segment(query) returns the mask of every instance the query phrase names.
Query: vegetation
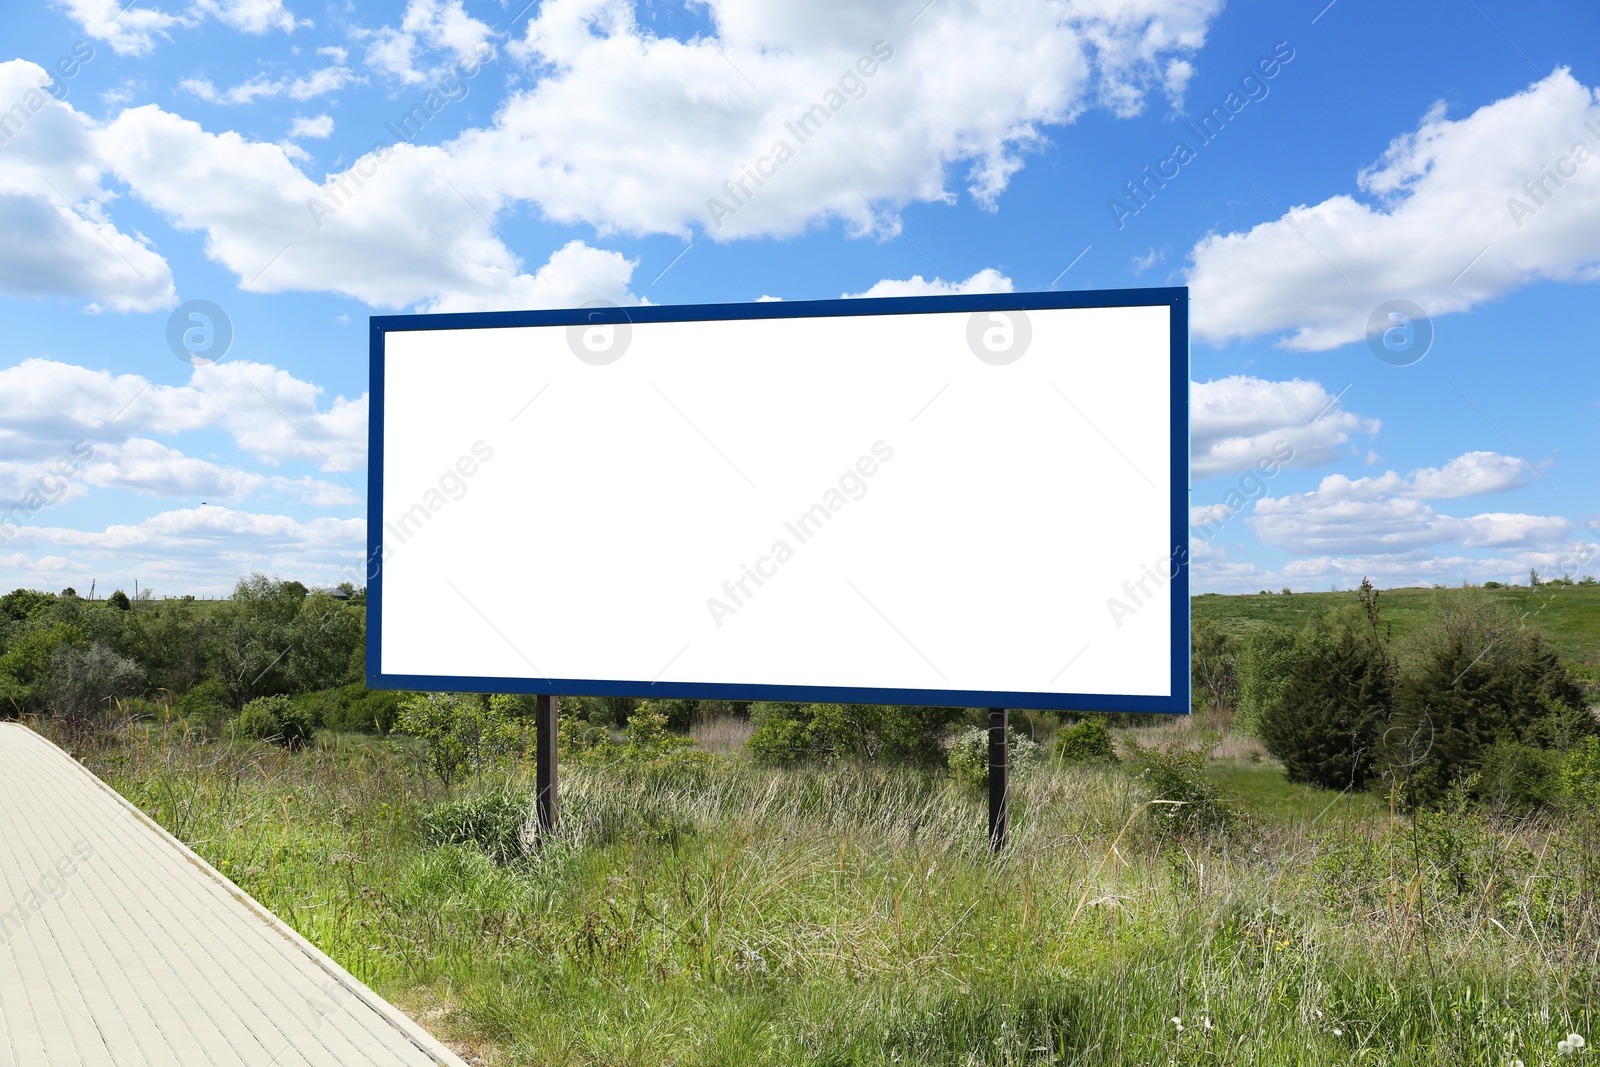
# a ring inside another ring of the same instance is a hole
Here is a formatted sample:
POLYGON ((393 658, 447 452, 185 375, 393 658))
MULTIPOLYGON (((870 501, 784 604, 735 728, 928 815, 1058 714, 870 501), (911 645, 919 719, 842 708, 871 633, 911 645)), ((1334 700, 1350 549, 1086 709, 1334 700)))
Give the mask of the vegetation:
POLYGON ((48 735, 316 943, 467 1055, 488 1064, 1310 1065, 1498 1066, 1582 1062, 1600 1017, 1600 738, 1592 707, 1600 601, 1593 586, 1544 578, 1536 588, 1383 592, 1281 595, 1195 599, 1195 717, 1014 714, 1011 846, 996 858, 986 842, 987 715, 980 709, 563 698, 561 828, 553 837, 534 833, 529 697, 368 693, 360 680, 364 604, 256 575, 228 601, 113 604, 21 590, 0 598, 0 705, 48 735), (1516 596, 1550 597, 1538 613, 1515 615, 1516 596))
POLYGON ((1410 820, 1364 798, 1287 785, 1276 765, 1218 758, 1187 723, 1140 731, 1164 739, 1155 761, 1043 766, 1016 789, 1011 848, 995 859, 986 852, 982 796, 948 779, 849 761, 770 769, 736 758, 656 762, 578 759, 564 767, 562 835, 536 847, 526 832, 533 786, 527 761, 509 757, 447 792, 410 739, 322 737, 301 753, 263 744, 230 746, 172 726, 136 725, 107 738, 57 733, 88 765, 323 948, 467 1054, 490 1064, 1392 1064, 1407 1067, 1554 1063, 1570 1032, 1592 1037, 1600 1014, 1600 962, 1595 941, 1600 853, 1591 847, 1593 807, 1511 819, 1461 801, 1410 820), (1218 783, 1240 774, 1258 777, 1259 799, 1229 797, 1218 783))

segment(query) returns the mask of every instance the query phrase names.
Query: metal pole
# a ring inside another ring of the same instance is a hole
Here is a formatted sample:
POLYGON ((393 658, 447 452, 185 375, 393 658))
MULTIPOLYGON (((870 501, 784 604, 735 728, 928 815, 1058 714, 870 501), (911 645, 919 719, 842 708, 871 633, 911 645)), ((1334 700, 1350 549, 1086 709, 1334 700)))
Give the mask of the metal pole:
POLYGON ((1008 709, 992 707, 989 711, 989 837, 992 851, 998 853, 1006 843, 1008 832, 1009 736, 1008 709))
POLYGON ((536 816, 540 836, 551 833, 558 827, 557 784, 558 759, 557 748, 558 726, 558 698, 554 695, 537 695, 536 700, 536 816))

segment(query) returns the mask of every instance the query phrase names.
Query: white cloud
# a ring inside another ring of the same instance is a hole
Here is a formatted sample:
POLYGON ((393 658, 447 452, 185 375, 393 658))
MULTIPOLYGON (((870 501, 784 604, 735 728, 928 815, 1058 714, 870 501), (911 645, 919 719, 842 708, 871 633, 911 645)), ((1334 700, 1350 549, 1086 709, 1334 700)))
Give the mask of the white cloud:
POLYGON ((304 138, 325 139, 332 135, 334 124, 332 117, 326 114, 313 117, 296 117, 293 121, 289 137, 294 138, 304 138))
POLYGON ((1461 518, 1445 515, 1412 494, 1386 495, 1368 483, 1382 480, 1362 479, 1355 482, 1333 474, 1311 493, 1259 499, 1247 522, 1263 543, 1300 555, 1351 555, 1403 553, 1454 542, 1467 547, 1548 547, 1571 531, 1574 523, 1562 517, 1501 513, 1489 513, 1461 518))
POLYGON ((275 29, 291 34, 297 25, 294 16, 283 7, 282 0, 193 0, 193 11, 213 16, 226 25, 243 32, 259 35, 275 29))
POLYGON ((1291 330, 1283 344, 1295 350, 1323 350, 1362 339, 1372 310, 1390 299, 1409 299, 1434 317, 1467 309, 1540 279, 1591 281, 1600 276, 1600 99, 1562 68, 1520 93, 1481 108, 1463 119, 1448 120, 1438 105, 1424 117, 1417 130, 1396 139, 1379 162, 1359 174, 1357 184, 1376 204, 1342 194, 1315 205, 1294 207, 1281 219, 1260 224, 1247 232, 1208 236, 1193 248, 1190 276, 1196 335, 1214 343, 1291 330))
POLYGON ((179 89, 210 103, 234 105, 249 104, 257 100, 285 97, 299 101, 304 101, 341 90, 356 80, 352 70, 342 66, 331 66, 316 70, 307 75, 272 78, 265 75, 257 75, 234 87, 219 91, 209 79, 202 77, 184 78, 178 84, 179 89))
POLYGON ((235 133, 209 134, 196 125, 151 105, 126 111, 99 133, 104 152, 133 191, 184 229, 206 231, 208 256, 240 275, 242 288, 252 291, 329 290, 389 308, 422 303, 429 311, 559 305, 593 298, 638 303, 626 289, 635 263, 617 254, 571 242, 530 274, 488 223, 500 204, 467 199, 471 179, 453 168, 444 149, 403 143, 357 160, 352 169, 320 186, 304 175, 279 145, 247 141, 235 133))
POLYGON ((552 0, 539 6, 511 52, 548 73, 532 88, 508 98, 491 129, 467 133, 451 150, 486 195, 535 201, 551 220, 635 233, 706 231, 718 239, 794 234, 819 221, 839 220, 854 234, 895 232, 897 208, 915 201, 952 202, 961 186, 979 204, 991 208, 1047 125, 1069 122, 1097 101, 1123 115, 1143 106, 1142 83, 1161 80, 1165 61, 1198 48, 1218 4, 1210 0, 1143 0, 1135 5, 1069 0, 974 0, 786 3, 716 0, 693 10, 702 29, 688 41, 657 36, 639 26, 626 0, 552 0), (815 117, 804 140, 788 128, 809 112, 815 117), (627 130, 628 136, 595 136, 595 130, 627 130), (723 217, 712 198, 738 209, 723 217))
POLYGON ((1013 292, 1013 281, 993 268, 984 268, 964 281, 952 283, 940 278, 926 280, 919 274, 907 279, 882 279, 863 292, 841 294, 841 298, 874 297, 894 297, 940 295, 1007 293, 1013 292))
POLYGON ((154 48, 157 37, 169 37, 166 31, 171 27, 190 24, 183 16, 168 14, 157 8, 125 4, 119 0, 56 0, 57 6, 62 8, 87 36, 107 43, 119 55, 144 55, 154 48))
POLYGON ((1271 381, 1245 376, 1233 376, 1219 380, 1191 384, 1191 476, 1200 479, 1245 471, 1266 458, 1282 459, 1284 444, 1293 451, 1285 466, 1308 469, 1335 460, 1352 434, 1376 434, 1382 423, 1341 409, 1338 399, 1313 380, 1271 381))
POLYGON ((626 259, 620 253, 593 248, 578 240, 573 240, 553 253, 548 261, 531 275, 523 274, 491 279, 502 284, 477 290, 455 290, 423 304, 423 311, 444 312, 575 307, 592 300, 604 300, 621 306, 642 303, 628 288, 637 260, 626 259))
POLYGON ((365 59, 370 66, 407 84, 421 84, 429 78, 431 72, 417 68, 418 48, 450 53, 454 63, 465 64, 493 51, 488 43, 493 31, 488 25, 466 14, 462 0, 410 0, 398 28, 388 27, 375 31, 365 59))
POLYGON ((364 519, 318 518, 303 522, 285 516, 235 511, 217 505, 164 512, 137 524, 111 526, 99 531, 23 526, 5 547, 14 551, 0 558, 0 585, 29 585, 57 588, 67 584, 86 586, 92 577, 108 588, 121 586, 131 590, 134 577, 160 594, 227 594, 239 578, 257 570, 314 584, 334 584, 345 579, 364 585, 364 519), (41 547, 68 551, 69 558, 54 555, 30 556, 27 549, 41 547))
POLYGON ((0 115, 0 231, 7 237, 0 245, 0 291, 19 297, 50 297, 89 300, 95 307, 126 311, 156 311, 176 302, 169 265, 137 236, 121 232, 110 219, 106 209, 113 196, 98 181, 103 166, 89 121, 69 104, 58 101, 38 88, 48 80, 44 71, 33 63, 17 60, 0 64, 0 99, 19 100, 18 106, 0 115))
MULTIPOLYGON (((78 442, 134 451, 121 453, 134 460, 153 456, 148 445, 133 445, 134 439, 216 427, 228 431, 237 445, 262 462, 275 466, 292 461, 310 462, 327 471, 355 470, 366 464, 367 396, 352 400, 337 396, 325 408, 319 404, 320 388, 268 365, 246 362, 226 362, 194 368, 188 386, 164 386, 132 374, 118 375, 43 359, 30 359, 0 372, 0 452, 13 461, 48 465, 71 456, 78 442)), ((138 480, 139 474, 109 474, 105 477, 138 480)))
POLYGON ((1417 499, 1452 499, 1500 492, 1525 486, 1534 473, 1522 459, 1490 452, 1473 451, 1452 459, 1441 468, 1421 468, 1405 478, 1391 470, 1380 476, 1354 479, 1338 474, 1327 476, 1319 491, 1328 499, 1366 500, 1390 497, 1405 497, 1417 499))

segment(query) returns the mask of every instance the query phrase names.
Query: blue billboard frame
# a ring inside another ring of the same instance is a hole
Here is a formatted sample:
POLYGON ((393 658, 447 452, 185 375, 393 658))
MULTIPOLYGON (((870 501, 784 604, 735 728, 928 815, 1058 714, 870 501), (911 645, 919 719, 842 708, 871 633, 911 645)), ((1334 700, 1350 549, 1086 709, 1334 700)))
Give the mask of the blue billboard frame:
POLYGON ((420 691, 945 706, 1183 714, 1190 712, 1190 594, 1188 541, 1189 479, 1189 397, 1188 290, 1185 286, 1137 289, 688 305, 611 306, 554 310, 372 316, 369 325, 370 359, 366 685, 370 688, 420 691), (1170 457, 1172 476, 1170 523, 1171 695, 1073 694, 947 689, 917 689, 548 678, 544 679, 386 674, 379 670, 383 615, 382 526, 372 518, 383 514, 385 334, 406 331, 756 319, 1134 307, 1165 306, 1170 309, 1171 413, 1170 457))

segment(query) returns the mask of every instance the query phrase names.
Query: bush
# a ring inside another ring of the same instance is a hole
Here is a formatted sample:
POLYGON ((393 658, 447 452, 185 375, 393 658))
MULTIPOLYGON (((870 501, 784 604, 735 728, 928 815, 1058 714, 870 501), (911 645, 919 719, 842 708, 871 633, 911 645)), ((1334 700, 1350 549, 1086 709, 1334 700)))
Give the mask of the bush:
POLYGON ((943 739, 950 726, 962 717, 963 709, 938 707, 762 702, 750 706, 755 729, 748 746, 756 761, 774 765, 794 763, 810 759, 842 759, 936 767, 947 762, 943 739))
POLYGON ((1480 770, 1485 753, 1498 742, 1511 741, 1543 748, 1574 744, 1597 729, 1593 719, 1582 712, 1583 692, 1539 633, 1479 590, 1459 589, 1437 592, 1428 623, 1412 633, 1402 651, 1408 668, 1396 694, 1395 736, 1406 739, 1406 747, 1392 753, 1389 760, 1402 770, 1409 802, 1436 802, 1454 785, 1480 770))
POLYGON ((386 734, 393 730, 399 718, 402 704, 407 695, 396 691, 368 690, 362 682, 307 695, 304 699, 312 702, 322 726, 331 731, 342 733, 386 734))
POLYGON ((230 711, 228 692, 221 682, 214 679, 206 679, 175 699, 173 703, 173 711, 189 725, 208 728, 214 730, 220 728, 226 720, 230 711))
POLYGON ((1241 641, 1235 667, 1238 680, 1234 728, 1251 736, 1260 736, 1260 723, 1268 708, 1277 702, 1287 681, 1296 654, 1297 644, 1295 634, 1285 628, 1268 625, 1259 625, 1247 630, 1241 641))
POLYGON ((1234 702, 1237 688, 1237 644, 1215 619, 1206 618, 1195 621, 1191 628, 1191 670, 1192 710, 1207 711, 1219 716, 1234 702))
POLYGON ((1291 661, 1283 687, 1258 724, 1258 733, 1268 751, 1284 764, 1288 780, 1333 789, 1362 788, 1375 770, 1379 746, 1391 715, 1394 689, 1394 666, 1385 646, 1358 617, 1345 612, 1336 612, 1317 622, 1303 637, 1291 661))
POLYGON ((1482 751, 1472 793, 1477 799, 1497 809, 1524 812, 1554 806, 1562 798, 1562 760, 1559 753, 1513 741, 1498 741, 1482 751))
POLYGON ((119 654, 103 641, 86 648, 62 646, 52 655, 49 687, 52 705, 56 714, 72 722, 86 723, 100 719, 111 711, 114 700, 135 694, 143 684, 144 673, 137 663, 119 654))
POLYGON ((298 706, 286 695, 257 698, 247 703, 230 726, 230 732, 234 738, 276 742, 283 744, 292 750, 306 748, 311 742, 315 728, 312 720, 302 705, 298 706))
POLYGON ((507 864, 523 858, 527 852, 526 828, 533 808, 529 796, 505 791, 496 791, 472 797, 447 800, 437 805, 423 816, 422 823, 426 842, 433 847, 468 844, 477 846, 498 863, 507 864))
MULTIPOLYGON (((948 770, 957 781, 974 783, 979 789, 986 789, 989 781, 989 728, 981 726, 972 726, 958 734, 951 745, 947 759, 948 770)), ((1010 784, 1016 784, 1026 778, 1042 760, 1042 748, 1030 738, 1008 727, 1008 755, 1010 784)))
POLYGON ((1133 742, 1132 760, 1137 769, 1137 778, 1150 793, 1152 800, 1174 802, 1158 805, 1148 814, 1146 825, 1155 828, 1156 836, 1210 838, 1229 834, 1245 828, 1246 821, 1241 811, 1225 799, 1219 789, 1206 774, 1207 753, 1171 745, 1161 748, 1145 748, 1133 742))
POLYGON ((1065 727, 1056 734, 1053 744, 1053 752, 1056 759, 1063 763, 1106 762, 1117 762, 1115 747, 1105 720, 1098 718, 1085 718, 1071 726, 1065 727))
POLYGON ((1566 755, 1559 773, 1559 778, 1563 795, 1569 805, 1581 811, 1600 812, 1600 738, 1590 736, 1566 755))
POLYGON ((496 697, 486 702, 473 695, 427 693, 412 695, 403 701, 397 728, 423 740, 426 746, 428 768, 448 790, 464 775, 476 774, 502 758, 518 751, 520 734, 507 715, 507 701, 496 697))

